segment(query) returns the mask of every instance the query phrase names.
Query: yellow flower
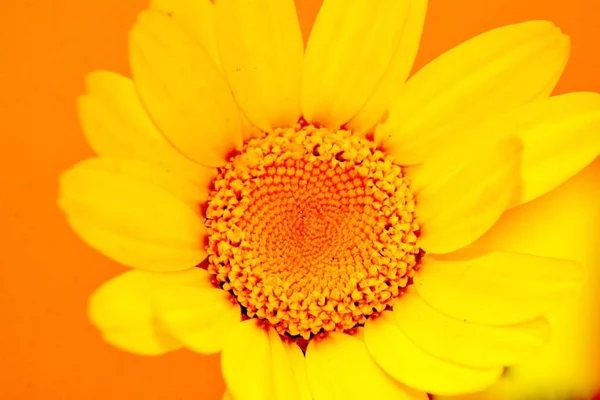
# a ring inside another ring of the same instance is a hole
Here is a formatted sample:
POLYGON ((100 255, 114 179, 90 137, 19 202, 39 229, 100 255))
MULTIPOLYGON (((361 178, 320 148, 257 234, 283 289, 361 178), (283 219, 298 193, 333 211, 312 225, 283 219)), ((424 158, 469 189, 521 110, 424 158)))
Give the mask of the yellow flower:
POLYGON ((141 13, 129 36, 133 80, 106 71, 92 73, 78 104, 83 130, 99 157, 81 162, 61 176, 59 204, 73 229, 88 245, 133 269, 102 285, 90 299, 89 316, 109 343, 134 353, 156 355, 184 347, 203 354, 222 352, 222 371, 231 399, 427 399, 426 393, 449 395, 481 391, 496 381, 505 368, 531 356, 550 335, 543 313, 573 293, 583 280, 583 270, 574 262, 483 248, 476 243, 508 209, 530 201, 560 185, 596 158, 600 151, 600 95, 586 92, 549 97, 567 61, 569 40, 550 22, 534 21, 499 28, 480 35, 443 54, 407 80, 417 49, 425 16, 426 0, 324 1, 305 51, 292 0, 152 0, 149 9, 141 13))

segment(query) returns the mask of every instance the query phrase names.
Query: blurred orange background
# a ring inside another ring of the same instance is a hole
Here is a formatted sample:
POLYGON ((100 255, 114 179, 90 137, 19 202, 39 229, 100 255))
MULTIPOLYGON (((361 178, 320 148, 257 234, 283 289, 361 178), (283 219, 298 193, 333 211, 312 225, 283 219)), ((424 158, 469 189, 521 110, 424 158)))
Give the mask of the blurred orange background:
MULTIPOLYGON (((161 357, 147 358, 127 354, 105 344, 86 318, 87 296, 101 283, 124 269, 85 246, 68 228, 56 205, 57 175, 77 161, 92 155, 79 127, 75 111, 75 98, 83 92, 83 76, 94 69, 106 69, 128 74, 127 31, 147 1, 17 0, 3 2, 0 29, 0 222, 2 238, 0 262, 0 399, 220 399, 223 391, 218 356, 205 357, 183 350, 161 357)), ((556 93, 583 90, 600 91, 600 2, 596 0, 431 0, 417 68, 442 52, 474 35, 497 26, 532 19, 550 19, 572 37, 572 57, 556 93)), ((597 245, 600 238, 600 159, 576 177, 548 195, 524 207, 511 211, 485 240, 499 241, 508 249, 574 258, 593 266, 600 261, 597 245), (512 223, 522 228, 522 234, 509 236, 505 228, 512 223)), ((598 298, 591 289, 597 286, 598 268, 589 269, 594 285, 590 285, 586 295, 548 317, 557 323, 557 333, 549 351, 527 365, 511 370, 504 385, 540 393, 562 390, 560 399, 593 390, 593 379, 599 375, 591 359, 600 352, 589 322, 597 320, 598 298)), ((296 0, 306 40, 321 1, 296 0)))

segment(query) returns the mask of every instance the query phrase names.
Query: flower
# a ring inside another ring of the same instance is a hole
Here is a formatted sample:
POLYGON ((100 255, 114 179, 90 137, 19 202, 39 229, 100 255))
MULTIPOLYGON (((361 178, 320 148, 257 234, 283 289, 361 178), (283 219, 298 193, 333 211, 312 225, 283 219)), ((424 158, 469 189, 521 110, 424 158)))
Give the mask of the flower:
POLYGON ((324 1, 305 51, 292 0, 152 0, 149 9, 141 13, 130 35, 131 79, 106 71, 92 73, 78 105, 84 133, 99 157, 81 162, 61 176, 59 203, 73 229, 84 241, 108 257, 134 269, 106 282, 90 297, 89 316, 109 343, 134 353, 154 355, 185 347, 203 354, 222 352, 222 372, 232 399, 426 399, 426 393, 450 395, 481 391, 495 382, 505 369, 532 355, 550 335, 544 312, 572 294, 583 280, 583 269, 572 261, 505 252, 476 244, 507 209, 534 200, 576 174, 600 154, 600 95, 586 92, 549 97, 568 59, 569 39, 548 21, 533 21, 502 27, 479 35, 440 56, 407 80, 418 47, 426 9, 426 0, 324 1))

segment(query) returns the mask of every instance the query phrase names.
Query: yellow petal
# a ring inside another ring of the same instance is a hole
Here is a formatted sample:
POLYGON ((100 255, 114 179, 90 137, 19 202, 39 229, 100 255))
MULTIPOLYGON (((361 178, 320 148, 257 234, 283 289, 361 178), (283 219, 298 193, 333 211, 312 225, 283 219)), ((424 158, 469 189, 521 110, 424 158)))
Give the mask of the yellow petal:
MULTIPOLYGON (((415 345, 396 324, 394 316, 386 311, 378 318, 369 320, 365 325, 365 342, 369 351, 381 368, 394 378, 414 388, 438 395, 456 395, 476 392, 491 386, 502 374, 504 368, 478 369, 472 369, 444 361, 427 353, 415 345)), ((444 332, 438 332, 441 336, 444 332)))
POLYGON ((136 159, 100 157, 102 158, 87 159, 79 164, 87 169, 102 171, 124 177, 163 189, 174 196, 189 207, 196 214, 200 215, 200 204, 207 200, 209 190, 208 185, 204 187, 200 187, 194 184, 189 180, 173 172, 165 167, 156 166, 136 159))
POLYGON ((182 30, 203 47, 217 67, 220 68, 220 58, 219 58, 216 44, 214 6, 213 1, 209 0, 150 0, 149 8, 161 12, 173 20, 182 30))
POLYGON ((406 293, 395 303, 393 313, 397 324, 411 341, 424 351, 438 358, 468 367, 485 368, 513 365, 533 355, 548 340, 550 332, 548 322, 542 318, 531 322, 503 327, 473 324, 465 320, 459 320, 446 316, 423 301, 417 293, 406 293))
POLYGON ((204 247, 205 229, 202 221, 197 212, 193 211, 188 204, 168 190, 154 184, 153 179, 165 181, 165 175, 161 175, 154 169, 141 163, 137 164, 135 174, 124 174, 110 167, 111 160, 85 160, 60 176, 59 206, 66 214, 69 222, 72 227, 84 241, 105 255, 125 265, 147 270, 172 271, 188 269, 200 263, 207 256, 204 247), (137 179, 144 174, 147 178, 137 179))
POLYGON ((148 355, 157 355, 182 347, 163 327, 156 319, 153 303, 155 291, 161 288, 192 284, 201 286, 208 284, 208 274, 202 270, 195 268, 185 271, 165 274, 134 270, 118 276, 100 286, 90 298, 88 311, 91 321, 101 332, 106 341, 118 348, 134 353, 148 355))
POLYGON ((185 177, 201 187, 207 187, 210 181, 217 174, 214 169, 201 166, 185 157, 171 146, 162 135, 151 120, 140 102, 132 81, 118 74, 106 71, 97 71, 88 75, 86 79, 87 93, 78 99, 78 109, 82 127, 88 141, 95 152, 101 156, 114 157, 136 158, 167 169, 185 177))
MULTIPOLYGON (((302 384, 294 370, 297 365, 297 354, 290 356, 291 349, 286 347, 274 329, 260 327, 256 319, 250 319, 236 325, 227 337, 222 352, 222 373, 229 392, 237 400, 302 400, 306 398, 301 396, 307 391, 306 387, 298 387, 302 384)), ((297 353, 301 350, 296 345, 297 353)))
POLYGON ((490 132, 506 132, 515 131, 523 143, 523 157, 519 198, 516 205, 530 201, 550 191, 569 179, 593 161, 600 153, 600 93, 580 92, 557 96, 534 102, 490 120, 478 129, 490 132), (488 129, 489 126, 494 126, 495 130, 488 129))
POLYGON ((323 340, 312 340, 307 348, 306 361, 309 383, 315 400, 335 400, 339 399, 358 400, 373 398, 384 400, 419 400, 428 399, 426 394, 413 391, 394 381, 381 370, 370 356, 365 345, 360 339, 343 333, 332 332, 323 340))
POLYGON ((466 250, 461 255, 449 255, 442 258, 428 256, 424 258, 422 267, 414 278, 414 286, 421 297, 434 308, 454 318, 468 322, 495 325, 506 325, 515 324, 535 319, 577 292, 584 278, 582 267, 573 261, 522 254, 501 252, 485 252, 477 250, 466 250))
POLYGON ((384 0, 369 2, 362 1, 328 0, 320 8, 308 42, 302 73, 302 84, 301 103, 303 115, 308 122, 334 129, 348 121, 360 110, 374 92, 384 76, 390 85, 395 81, 405 79, 412 64, 420 34, 420 27, 414 30, 411 11, 413 1, 384 0), (390 71, 392 61, 398 70, 390 71), (397 56, 403 58, 401 62, 393 59, 397 56), (407 31, 408 26, 415 31, 407 31))
MULTIPOLYGON (((221 61, 218 53, 215 30, 215 12, 214 1, 208 0, 150 0, 150 8, 160 11, 164 14, 173 19, 179 27, 200 44, 207 52, 217 68, 222 71, 221 61)), ((260 129, 253 125, 242 110, 238 110, 241 120, 241 127, 243 134, 244 140, 248 140, 260 133, 260 129)))
POLYGON ((390 108, 389 117, 376 128, 375 139, 402 164, 417 164, 426 160, 431 147, 444 145, 452 140, 452 135, 460 130, 461 126, 516 107, 549 94, 560 76, 568 58, 569 48, 569 39, 549 22, 533 21, 499 28, 482 34, 445 53, 419 71, 402 87, 390 108))
POLYGON ((295 343, 284 343, 283 344, 292 368, 298 390, 298 400, 314 400, 309 385, 306 367, 305 357, 302 351, 295 343))
MULTIPOLYGON (((470 244, 490 229, 514 200, 519 177, 520 158, 522 146, 517 139, 509 138, 490 146, 478 153, 467 155, 463 158, 457 156, 453 163, 448 163, 443 159, 432 159, 422 166, 425 171, 417 170, 414 178, 417 203, 417 217, 422 226, 422 231, 419 241, 421 247, 429 252, 441 254, 451 252, 470 244), (427 177, 426 184, 424 178, 420 177, 421 173, 427 177)), ((449 147, 446 154, 452 154, 454 149, 449 147)))
POLYGON ((225 164, 229 152, 242 146, 242 136, 240 116, 226 81, 201 45, 186 34, 172 19, 159 11, 145 11, 139 15, 138 20, 130 33, 130 52, 131 66, 135 84, 142 100, 155 122, 174 146, 191 159, 203 165, 215 167, 225 164))
POLYGON ((403 24, 395 20, 394 25, 401 25, 402 33, 389 65, 374 91, 360 110, 346 125, 350 129, 357 132, 367 132, 372 130, 397 95, 398 91, 405 82, 412 67, 417 53, 425 18, 427 6, 427 0, 411 0, 406 2, 409 9, 403 24))
POLYGON ((241 320, 241 311, 238 304, 231 303, 230 294, 223 290, 214 288, 201 288, 190 286, 163 289, 156 294, 155 304, 158 318, 165 327, 165 329, 186 347, 198 353, 210 354, 219 352, 222 348, 224 334, 241 320))
POLYGON ((234 0, 218 0, 215 7, 216 13, 217 43, 225 75, 238 103, 251 122, 263 130, 269 131, 277 127, 294 127, 300 116, 299 95, 301 66, 303 54, 302 38, 293 0, 258 0, 254 1, 234 0))

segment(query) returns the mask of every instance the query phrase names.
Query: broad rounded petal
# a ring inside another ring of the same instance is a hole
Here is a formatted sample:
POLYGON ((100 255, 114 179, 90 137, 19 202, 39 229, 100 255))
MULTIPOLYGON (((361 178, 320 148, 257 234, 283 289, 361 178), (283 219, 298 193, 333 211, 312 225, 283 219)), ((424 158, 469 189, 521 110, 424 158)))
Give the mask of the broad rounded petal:
POLYGON ((163 289, 156 294, 155 304, 157 311, 157 316, 168 332, 178 340, 186 347, 196 352, 206 354, 218 353, 222 348, 224 334, 241 320, 241 311, 239 305, 231 302, 229 293, 223 290, 214 288, 201 288, 190 286, 163 289))
POLYGON ((173 20, 187 34, 201 45, 208 54, 215 65, 220 68, 220 60, 217 49, 215 33, 215 24, 214 5, 212 0, 150 0, 149 8, 161 12, 173 20))
POLYGON ((573 261, 506 252, 487 252, 476 250, 465 250, 462 256, 454 255, 441 258, 426 256, 423 260, 423 265, 414 278, 414 286, 421 297, 434 308, 454 318, 468 322, 495 325, 509 325, 534 320, 575 293, 583 282, 584 274, 582 267, 573 261))
POLYGON ((569 39, 549 22, 541 21, 533 21, 502 27, 482 34, 445 53, 416 73, 400 90, 389 110, 389 117, 378 126, 375 133, 375 140, 380 144, 402 164, 408 165, 421 163, 427 159, 429 150, 435 146, 442 146, 452 141, 452 135, 462 126, 522 105, 541 97, 548 96, 562 73, 569 55, 569 39))
MULTIPOLYGON (((414 189, 417 201, 416 215, 423 228, 419 241, 422 248, 431 253, 449 253, 472 243, 490 229, 514 200, 519 178, 522 145, 517 139, 508 138, 475 154, 465 155, 465 158, 456 157, 453 163, 448 164, 444 159, 432 159, 416 172, 414 178, 415 184, 414 189), (423 178, 419 174, 424 174, 429 178, 426 184, 423 178)), ((451 154, 454 148, 447 148, 447 154, 451 154)))
MULTIPOLYGON (((353 118, 344 125, 355 132, 370 132, 384 115, 385 111, 391 104, 401 87, 405 82, 412 68, 418 49, 425 18, 427 6, 427 0, 412 0, 406 2, 409 8, 402 27, 403 31, 391 61, 384 74, 373 92, 357 114, 353 118)), ((399 21, 393 23, 401 25, 399 21)))
POLYGON ((436 310, 426 303, 415 293, 404 293, 394 305, 394 309, 392 313, 396 319, 396 323, 411 341, 427 353, 444 360, 469 367, 484 368, 513 365, 533 355, 549 338, 550 332, 548 322, 541 318, 531 322, 503 327, 475 324, 462 320, 454 319, 436 310))
POLYGON ((299 96, 301 67, 303 55, 303 47, 302 38, 293 0, 258 0, 254 1, 234 0, 218 0, 216 4, 216 18, 217 44, 223 68, 230 86, 240 107, 246 114, 251 122, 266 132, 278 127, 294 127, 300 116, 299 96))
MULTIPOLYGON (((305 400, 307 388, 300 386, 304 383, 298 378, 298 374, 295 370, 298 365, 297 355, 290 354, 293 350, 281 341, 280 337, 273 328, 264 329, 254 318, 237 324, 227 336, 223 349, 221 359, 223 376, 229 392, 237 400, 253 400, 257 399, 272 400, 305 400)), ((296 346, 296 353, 301 350, 296 346)))
POLYGON ((306 360, 309 383, 315 400, 360 399, 375 398, 385 400, 422 400, 427 399, 426 393, 419 393, 405 387, 388 376, 380 369, 371 357, 364 344, 360 339, 343 333, 334 332, 329 334, 324 340, 312 340, 307 349, 306 360))
POLYGON ((227 83, 203 47, 184 32, 173 19, 158 11, 145 11, 138 16, 138 20, 130 33, 130 60, 135 85, 144 105, 148 110, 153 120, 173 145, 191 159, 203 165, 214 167, 224 165, 229 153, 242 145, 242 136, 240 115, 227 83))
POLYGON ((172 191, 156 185, 160 181, 166 186, 174 190, 166 181, 166 172, 156 170, 141 163, 135 165, 136 169, 133 174, 124 173, 118 168, 119 163, 111 164, 115 160, 94 159, 81 162, 60 176, 59 207, 64 211, 71 226, 85 242, 107 256, 125 265, 142 269, 162 271, 172 271, 188 269, 200 263, 207 256, 204 248, 205 228, 199 214, 190 208, 190 203, 177 197, 172 191))
POLYGON ((83 130, 88 141, 95 152, 100 156, 113 157, 135 158, 167 169, 185 177, 201 187, 208 187, 209 182, 216 174, 216 170, 204 167, 188 159, 172 147, 166 140, 154 124, 141 104, 132 81, 128 78, 112 72, 104 71, 97 71, 88 75, 86 79, 87 93, 78 99, 78 110, 83 130))
MULTIPOLYGON (((386 311, 378 318, 369 320, 365 325, 365 342, 370 353, 381 368, 394 378, 414 388, 438 395, 454 395, 472 393, 482 390, 492 385, 502 374, 504 368, 473 369, 444 361, 427 353, 415 345, 396 324, 394 316, 386 311)), ((439 332, 440 336, 445 333, 439 332)))
POLYGON ((117 175, 157 187, 167 191, 189 207, 195 213, 200 215, 200 204, 207 200, 209 188, 197 186, 189 180, 171 171, 165 167, 156 166, 136 159, 101 157, 86 160, 78 164, 90 170, 91 169, 117 175))
POLYGON ((153 303, 155 291, 162 288, 192 284, 203 286, 208 283, 207 272, 196 268, 190 270, 172 273, 154 273, 143 271, 130 271, 116 277, 100 286, 90 297, 88 311, 91 321, 101 332, 106 341, 118 348, 138 354, 151 355, 161 354, 181 347, 180 343, 167 333, 162 325, 157 322, 153 303))
MULTIPOLYGON (((424 10, 416 13, 413 7, 423 8, 422 1, 414 0, 409 1, 383 0, 369 2, 359 1, 327 0, 320 8, 307 45, 305 60, 302 72, 302 84, 301 103, 303 115, 308 122, 334 129, 349 121, 362 108, 372 95, 377 91, 375 101, 389 100, 390 91, 398 88, 378 88, 379 83, 392 85, 405 80, 413 63, 422 27, 424 10)), ((380 114, 376 118, 380 118, 383 108, 373 105, 380 114)))

